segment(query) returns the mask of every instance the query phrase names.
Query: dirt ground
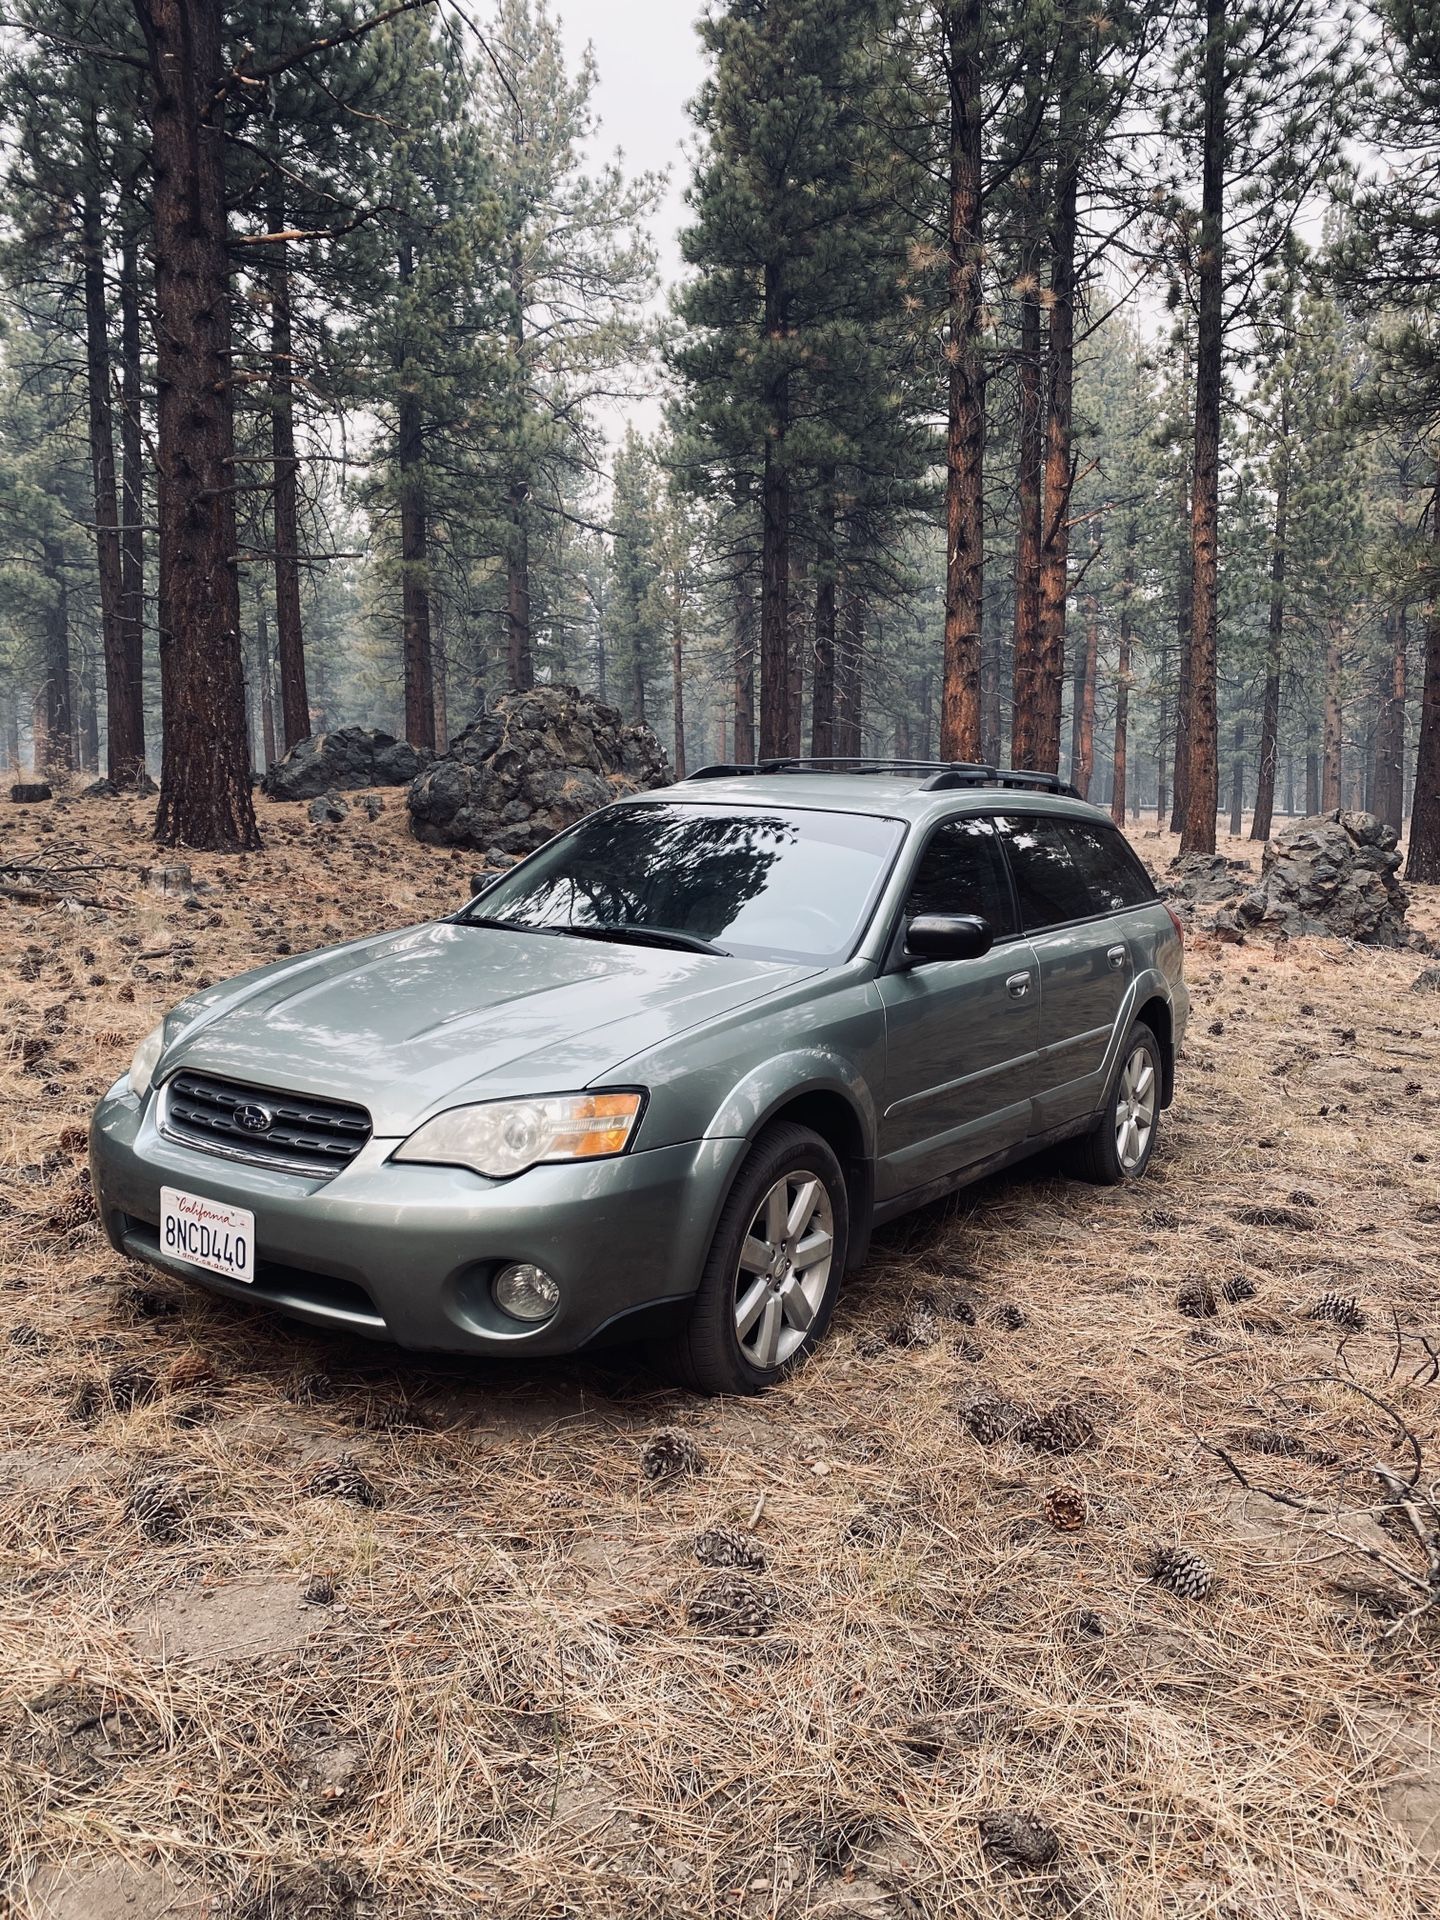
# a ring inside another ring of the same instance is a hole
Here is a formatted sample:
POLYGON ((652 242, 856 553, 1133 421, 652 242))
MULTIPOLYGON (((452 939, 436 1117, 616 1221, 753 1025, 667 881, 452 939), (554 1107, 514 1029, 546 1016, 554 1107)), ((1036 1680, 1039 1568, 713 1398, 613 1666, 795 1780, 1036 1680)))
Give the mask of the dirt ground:
MULTIPOLYGON (((1400 1409, 1435 1471, 1440 1388, 1414 1335, 1440 1335, 1440 996, 1411 992, 1420 959, 1329 944, 1188 946, 1195 1015, 1160 1153, 1141 1187, 1101 1192, 1043 1165, 993 1181, 888 1233, 845 1296, 832 1339, 804 1374, 757 1402, 696 1403, 626 1368, 445 1365, 310 1333, 193 1295, 112 1255, 94 1223, 82 1168, 89 1108, 163 1010, 207 977, 456 905, 473 861, 414 845, 394 793, 380 818, 312 828, 301 809, 262 804, 266 851, 238 860, 191 856, 198 906, 148 885, 150 808, 120 800, 2 808, 0 858, 97 859, 89 909, 0 899, 0 1900, 24 1920, 348 1920, 480 1915, 514 1920, 1075 1915, 1276 1920, 1440 1914, 1440 1746, 1434 1705, 1440 1626, 1395 1627, 1401 1586, 1358 1548, 1419 1566, 1363 1469, 1404 1458, 1392 1424, 1360 1387, 1400 1409), (1215 1445, 1258 1481, 1349 1505, 1353 1549, 1236 1484, 1215 1445), (1180 1547, 1215 1569, 1209 1594, 1187 1598, 1149 1577, 1154 1550, 1180 1547), (691 1437, 701 1470, 648 1483, 641 1453, 664 1427, 691 1437), (719 1576, 696 1560, 697 1534, 734 1528, 764 1568, 719 1576), (1356 1298, 1364 1331, 1309 1316, 1329 1291, 1356 1298)), ((1140 828, 1136 844, 1157 868, 1174 849, 1140 828)), ((1413 917, 1440 933, 1434 891, 1413 917)))

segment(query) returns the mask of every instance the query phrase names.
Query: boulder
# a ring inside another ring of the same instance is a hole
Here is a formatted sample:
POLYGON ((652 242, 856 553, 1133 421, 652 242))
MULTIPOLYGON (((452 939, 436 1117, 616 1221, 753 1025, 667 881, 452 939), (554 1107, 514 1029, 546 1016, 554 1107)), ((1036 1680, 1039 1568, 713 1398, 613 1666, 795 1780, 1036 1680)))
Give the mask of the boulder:
POLYGON ((428 765, 413 782, 407 798, 413 834, 431 843, 479 849, 497 866, 528 853, 588 813, 618 797, 664 785, 672 778, 663 750, 650 727, 626 722, 619 712, 572 687, 556 685, 497 694, 456 738, 448 753, 428 765))
POLYGON ((1233 904, 1248 890, 1253 873, 1246 862, 1228 859, 1217 854, 1190 853, 1179 856, 1170 863, 1163 889, 1167 897, 1193 905, 1233 904))
POLYGON ((349 804, 333 791, 312 800, 308 809, 308 818, 315 825, 340 823, 349 812, 349 804))
POLYGON ((1411 992, 1428 993, 1440 995, 1440 966, 1432 966, 1422 970, 1411 983, 1411 992))
POLYGON ((298 802, 320 798, 335 790, 409 785, 432 757, 385 732, 355 726, 318 734, 296 743, 266 774, 261 789, 273 799, 298 802))
POLYGON ((1408 896, 1396 877, 1401 862, 1395 830, 1368 813, 1336 810, 1299 821, 1265 845, 1259 882, 1235 907, 1236 920, 1247 930, 1288 937, 1312 935, 1337 937, 1387 947, 1406 947, 1411 937, 1405 918, 1408 896))

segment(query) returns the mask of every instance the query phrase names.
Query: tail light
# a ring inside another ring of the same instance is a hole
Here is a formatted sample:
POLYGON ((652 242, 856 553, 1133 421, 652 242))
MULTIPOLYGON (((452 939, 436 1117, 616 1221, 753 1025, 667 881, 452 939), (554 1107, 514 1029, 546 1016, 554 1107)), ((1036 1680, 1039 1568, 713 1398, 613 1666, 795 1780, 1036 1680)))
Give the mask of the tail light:
POLYGON ((1185 931, 1184 924, 1175 908, 1166 902, 1166 911, 1183 946, 1185 931))

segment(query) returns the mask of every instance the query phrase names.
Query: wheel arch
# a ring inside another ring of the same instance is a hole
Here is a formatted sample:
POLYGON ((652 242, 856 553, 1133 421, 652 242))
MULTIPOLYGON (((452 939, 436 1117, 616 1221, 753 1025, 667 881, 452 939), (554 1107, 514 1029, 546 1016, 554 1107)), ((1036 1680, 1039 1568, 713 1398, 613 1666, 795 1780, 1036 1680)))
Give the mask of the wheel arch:
POLYGON ((1175 1086, 1174 1026, 1171 1005, 1162 995, 1154 994, 1137 1009, 1134 1017, 1136 1022, 1148 1026, 1155 1036, 1160 1051, 1162 1072, 1161 1107, 1168 1107, 1173 1101, 1175 1086))

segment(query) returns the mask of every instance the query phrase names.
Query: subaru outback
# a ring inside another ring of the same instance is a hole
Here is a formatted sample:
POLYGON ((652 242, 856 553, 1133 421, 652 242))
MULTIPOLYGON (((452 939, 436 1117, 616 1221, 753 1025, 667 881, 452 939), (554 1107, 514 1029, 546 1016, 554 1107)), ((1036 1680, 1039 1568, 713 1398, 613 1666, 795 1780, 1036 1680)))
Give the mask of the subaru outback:
POLYGON ((704 1392, 753 1393, 795 1368, 827 1330, 843 1274, 862 1265, 873 1228, 1040 1149, 1063 1142, 1081 1174, 1106 1184, 1138 1180, 1153 1154, 1188 1010, 1180 927, 1111 819, 1050 776, 965 766, 802 761, 715 768, 595 812, 496 879, 450 917, 273 964, 193 995, 147 1037, 93 1116, 91 1165, 103 1222, 116 1249, 217 1293, 418 1350, 547 1355, 643 1341, 673 1378, 704 1392))

